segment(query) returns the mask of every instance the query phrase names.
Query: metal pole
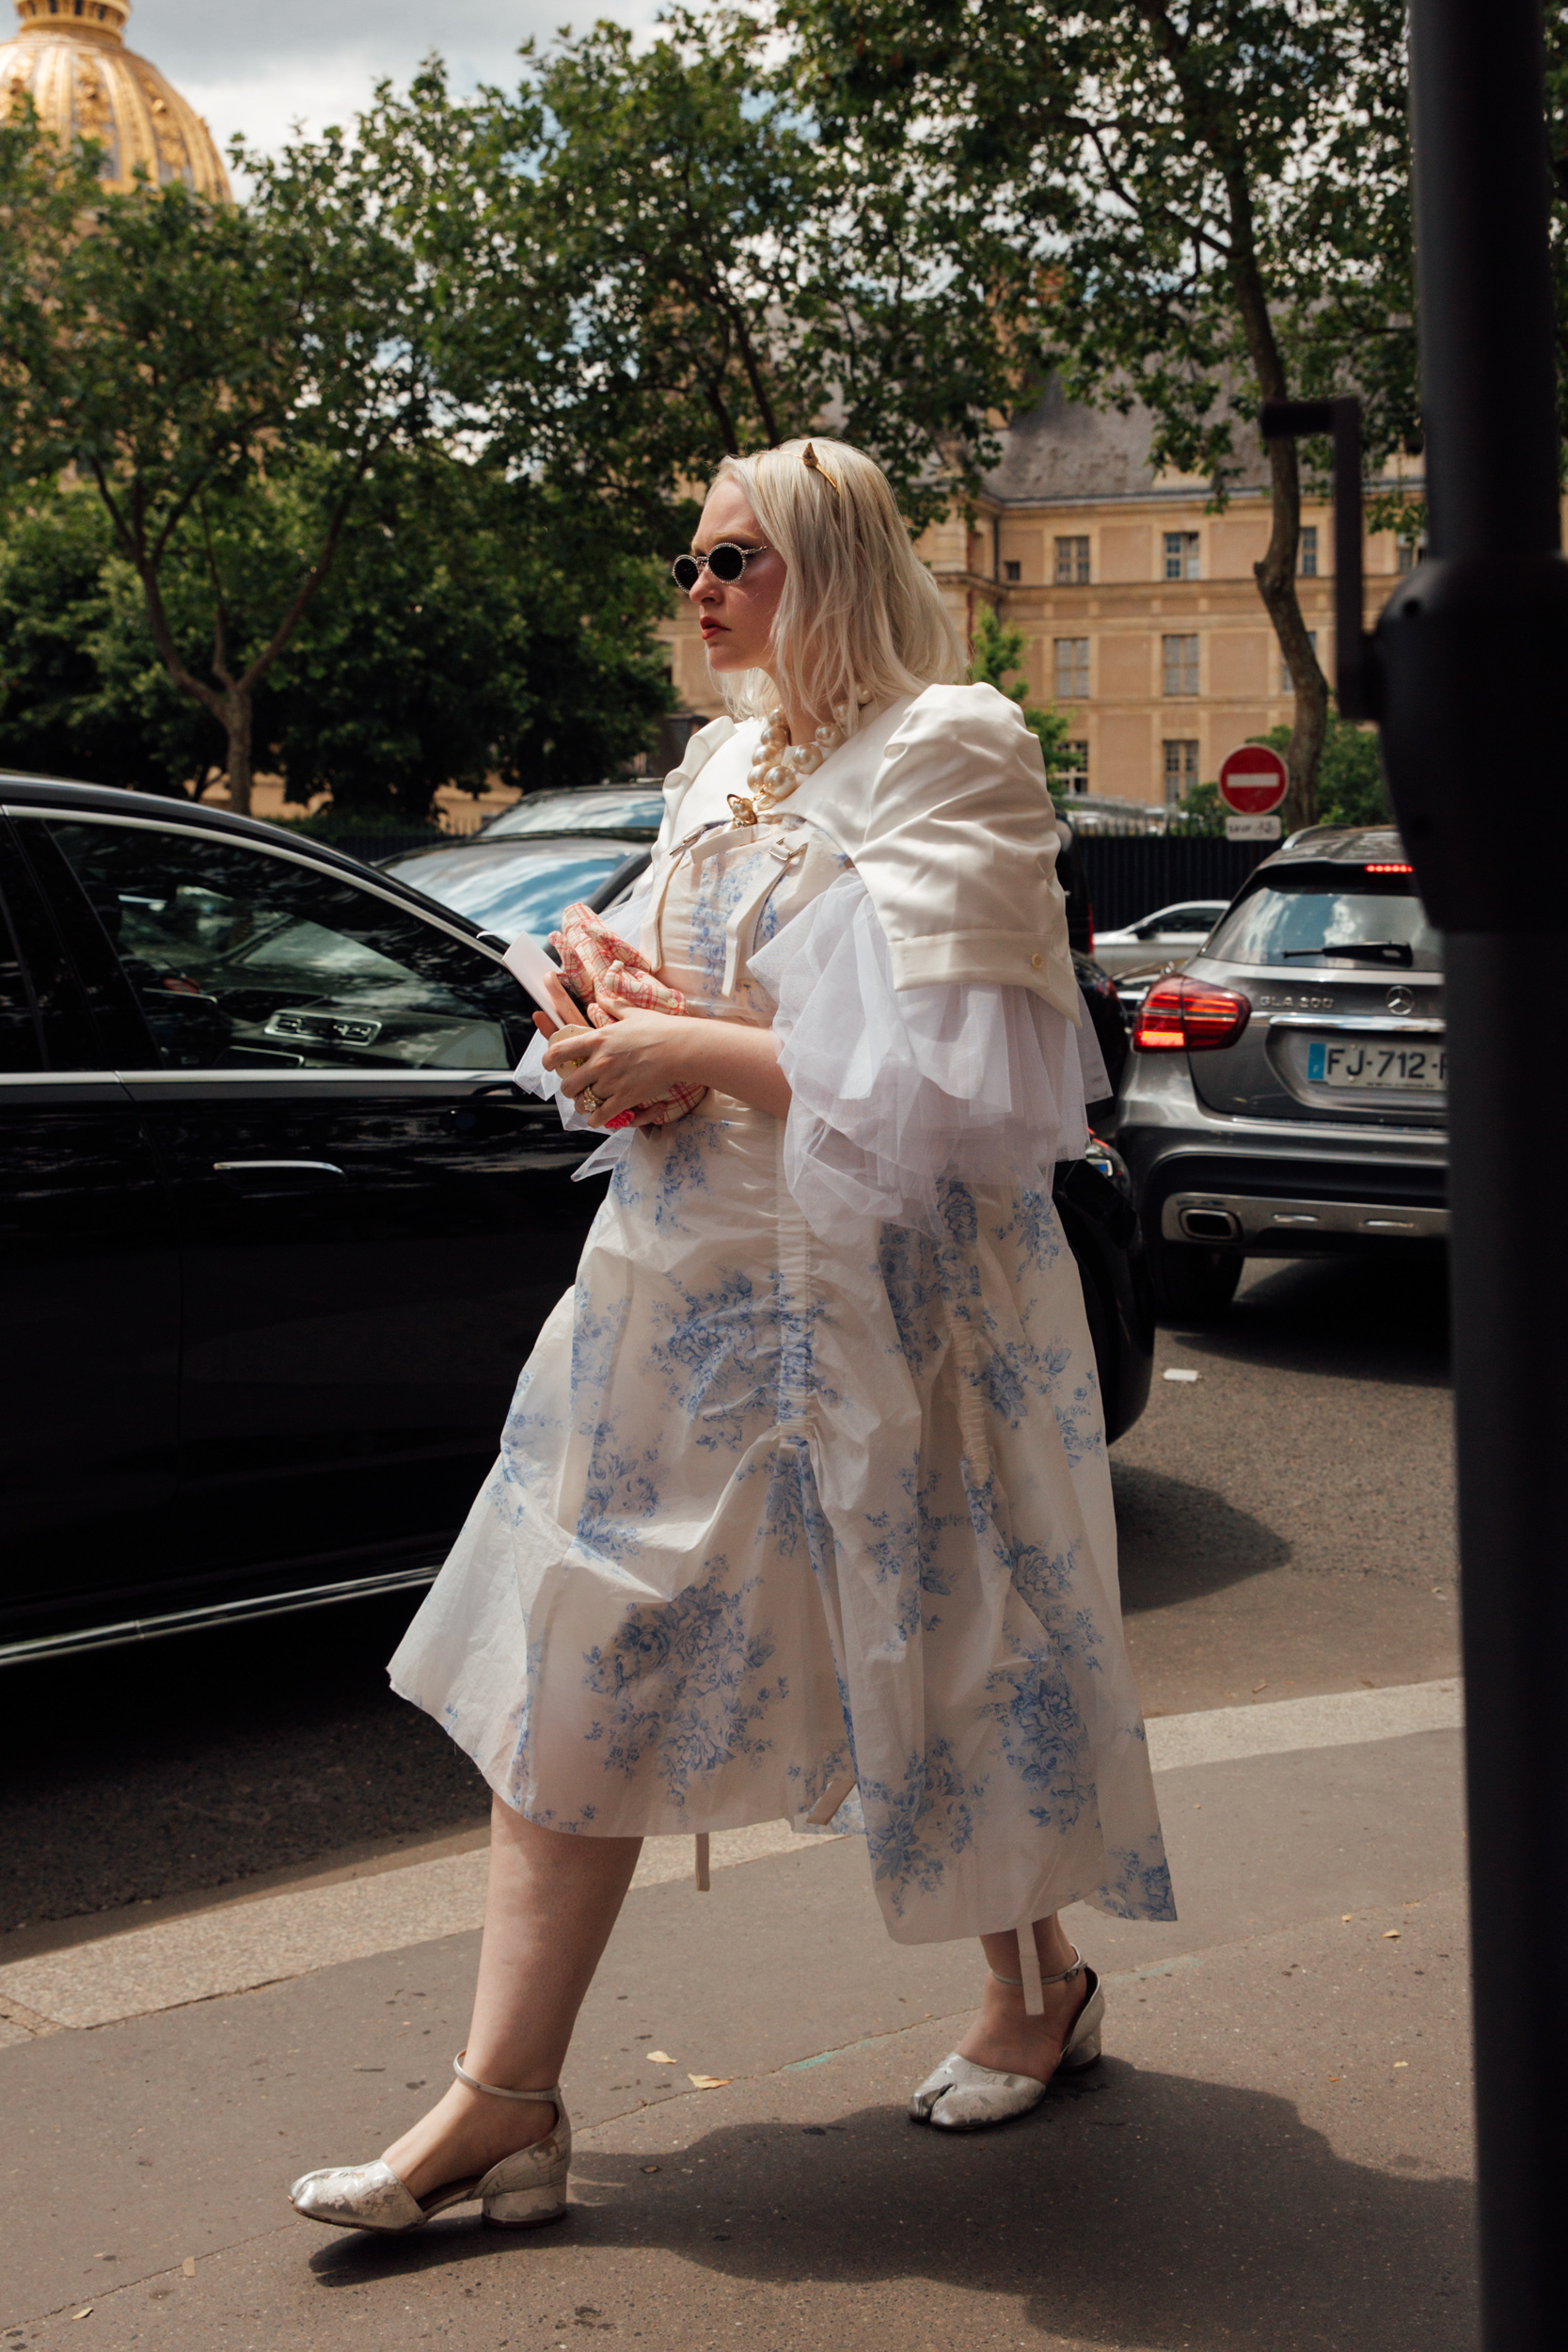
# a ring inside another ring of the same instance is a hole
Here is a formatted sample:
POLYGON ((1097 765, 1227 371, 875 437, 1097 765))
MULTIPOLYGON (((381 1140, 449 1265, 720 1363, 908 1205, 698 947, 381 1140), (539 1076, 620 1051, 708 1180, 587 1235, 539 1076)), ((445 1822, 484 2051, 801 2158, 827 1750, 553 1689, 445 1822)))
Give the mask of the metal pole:
POLYGON ((1568 1219, 1560 1198, 1568 1176, 1568 1089, 1556 1064, 1555 1011, 1568 961, 1568 571, 1560 550, 1559 455, 1541 28, 1536 0, 1413 0, 1411 51, 1420 328, 1431 554, 1390 600, 1370 648, 1370 679, 1391 792, 1427 906, 1448 935, 1453 1325, 1464 1595, 1485 2345, 1489 2352, 1544 2352, 1568 2341, 1561 2280, 1563 2137, 1568 2129, 1568 1877, 1557 1851, 1568 1830, 1568 1219))

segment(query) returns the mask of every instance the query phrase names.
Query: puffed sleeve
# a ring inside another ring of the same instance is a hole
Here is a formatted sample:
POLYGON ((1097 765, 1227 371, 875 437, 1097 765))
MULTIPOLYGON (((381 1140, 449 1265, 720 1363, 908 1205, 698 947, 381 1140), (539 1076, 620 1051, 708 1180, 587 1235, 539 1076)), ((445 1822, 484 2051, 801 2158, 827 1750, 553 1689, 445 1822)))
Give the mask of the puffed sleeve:
POLYGON ((1079 1157, 1087 1143, 1085 1103, 1111 1093, 1089 1021, 1074 1025, 1058 1008, 1027 987, 974 981, 899 987, 893 953, 863 881, 851 869, 752 957, 749 970, 774 1002, 781 1069, 793 1089, 784 1152, 789 1191, 816 1232, 831 1239, 857 1217, 911 1225, 940 1235, 939 1187, 949 1179, 990 1184, 1037 1184, 1056 1160, 1079 1157))
POLYGON ((983 981, 1019 985, 1046 1000, 1076 1026, 1081 1010, 1068 937, 1065 902, 1055 870, 1059 843, 1040 747, 1017 705, 989 685, 930 687, 911 701, 884 747, 864 811, 863 834, 851 850, 889 943, 895 984, 900 992, 944 982, 983 981))

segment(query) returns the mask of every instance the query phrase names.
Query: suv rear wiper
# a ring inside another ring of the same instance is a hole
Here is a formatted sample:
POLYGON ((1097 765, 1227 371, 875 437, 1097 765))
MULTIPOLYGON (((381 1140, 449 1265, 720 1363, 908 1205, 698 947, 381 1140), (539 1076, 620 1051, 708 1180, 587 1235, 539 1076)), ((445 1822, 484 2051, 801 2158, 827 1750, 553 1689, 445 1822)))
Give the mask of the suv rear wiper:
POLYGON ((1409 941, 1384 941, 1324 946, 1321 947, 1282 951, 1280 960, 1317 959, 1335 957, 1354 959, 1368 957, 1380 961, 1391 961, 1405 968, 1414 964, 1414 950, 1409 941))

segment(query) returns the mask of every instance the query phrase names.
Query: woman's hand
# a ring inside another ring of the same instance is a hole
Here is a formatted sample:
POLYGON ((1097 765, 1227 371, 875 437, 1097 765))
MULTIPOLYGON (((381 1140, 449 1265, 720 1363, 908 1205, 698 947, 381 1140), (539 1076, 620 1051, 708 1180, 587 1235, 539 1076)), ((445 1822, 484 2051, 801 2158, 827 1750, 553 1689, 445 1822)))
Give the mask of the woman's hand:
MULTIPOLYGON (((582 1114, 596 1125, 668 1095, 674 1084, 707 1085, 782 1120, 787 1115, 792 1092, 778 1064, 778 1041, 770 1029, 736 1022, 629 1009, 617 1014, 611 1027, 554 1040, 544 1057, 546 1067, 560 1073, 562 1089, 576 1103, 590 1089, 597 1107, 582 1114)), ((656 1123, 646 1117, 632 1122, 639 1125, 656 1123)))
POLYGON ((628 1010, 617 1015, 610 1028, 563 1037, 551 1044, 544 1057, 546 1067, 559 1073, 563 1091, 579 1106, 578 1098, 591 1089, 596 1107, 581 1113, 595 1124, 606 1124, 610 1119, 668 1095, 675 1082, 691 1077, 686 1063, 693 1057, 689 1050, 683 1056, 691 1030, 708 1025, 685 1017, 646 1010, 628 1010))

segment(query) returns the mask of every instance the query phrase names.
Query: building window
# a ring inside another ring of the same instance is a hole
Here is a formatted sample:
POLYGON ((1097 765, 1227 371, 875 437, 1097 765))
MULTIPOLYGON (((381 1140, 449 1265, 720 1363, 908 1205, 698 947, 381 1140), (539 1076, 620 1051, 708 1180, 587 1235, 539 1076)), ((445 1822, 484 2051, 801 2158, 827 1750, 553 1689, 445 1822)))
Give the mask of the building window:
POLYGON ((1300 531, 1298 569, 1301 577, 1313 578, 1318 575, 1318 531, 1316 526, 1306 526, 1300 531))
POLYGON ((1200 577, 1199 551, 1199 534, 1196 532, 1168 532, 1164 534, 1164 578, 1168 580, 1195 580, 1200 577))
POLYGON ((1055 584, 1088 584, 1090 578, 1089 540, 1086 535, 1055 537, 1055 584))
POLYGON ((1003 566, 1004 580, 1008 583, 1019 583, 1022 578, 1022 563, 1018 560, 1005 560, 1003 566))
POLYGON ((1066 766, 1058 771, 1061 788, 1071 794, 1085 794, 1088 789, 1088 745, 1086 740, 1069 739, 1064 746, 1066 766))
POLYGON ((1163 743, 1164 801, 1168 805, 1182 802, 1198 780, 1198 740, 1190 739, 1167 739, 1163 743))
POLYGON ((1164 691, 1166 695, 1198 694, 1199 691, 1198 636, 1195 634, 1168 635, 1163 637, 1164 671, 1164 691))
POLYGON ((1427 548, 1424 536, 1400 536, 1396 543, 1397 570, 1402 576, 1410 572, 1426 557, 1427 548))
POLYGON ((1089 639, 1084 638, 1059 638, 1054 641, 1055 667, 1055 699, 1060 700, 1087 698, 1089 691, 1089 639))
MULTIPOLYGON (((1288 663, 1282 652, 1280 671, 1280 692, 1293 695, 1294 689, 1288 663)), ((1318 634, 1316 630, 1308 630, 1307 634, 1308 644, 1315 659, 1317 655, 1318 642, 1318 634)))

